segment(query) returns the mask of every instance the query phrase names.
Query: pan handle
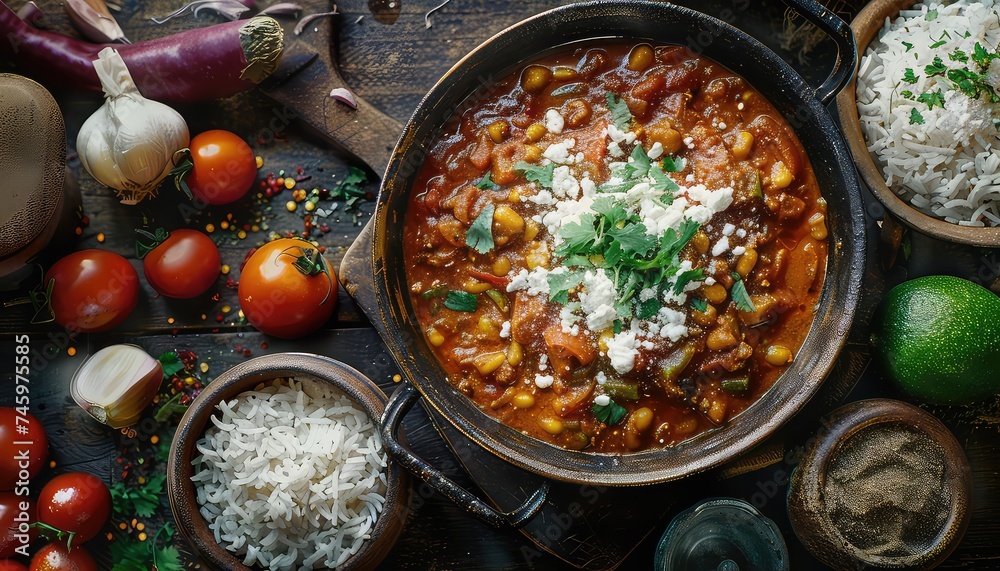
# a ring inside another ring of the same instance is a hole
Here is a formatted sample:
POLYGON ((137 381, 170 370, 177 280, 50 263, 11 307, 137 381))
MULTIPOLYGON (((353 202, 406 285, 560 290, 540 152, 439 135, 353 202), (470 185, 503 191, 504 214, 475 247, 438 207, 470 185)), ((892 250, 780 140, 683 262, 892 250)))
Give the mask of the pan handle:
POLYGON ((546 499, 549 487, 547 482, 532 494, 523 505, 511 512, 500 512, 458 485, 438 470, 416 455, 399 441, 397 436, 399 427, 406 414, 422 395, 408 382, 404 382, 391 396, 381 419, 381 436, 383 445, 389 456, 403 467, 484 522, 497 529, 522 526, 534 516, 542 507, 546 499))
POLYGON ((837 59, 830 75, 816 90, 815 96, 824 106, 828 105, 834 98, 849 82, 853 78, 857 64, 857 49, 855 39, 850 26, 834 13, 813 0, 783 0, 791 9, 817 27, 833 40, 837 44, 838 50, 837 59))

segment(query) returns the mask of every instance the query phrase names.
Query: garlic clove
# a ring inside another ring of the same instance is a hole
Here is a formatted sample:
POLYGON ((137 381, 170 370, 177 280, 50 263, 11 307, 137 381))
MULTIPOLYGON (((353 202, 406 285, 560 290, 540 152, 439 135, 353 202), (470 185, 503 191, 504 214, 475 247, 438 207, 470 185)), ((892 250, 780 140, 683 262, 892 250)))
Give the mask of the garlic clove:
POLYGON ((123 31, 110 12, 104 0, 65 0, 66 9, 75 27, 88 39, 95 42, 104 43, 116 42, 129 43, 123 31))
POLYGON ((113 428, 122 428, 135 423, 158 392, 163 379, 163 370, 161 364, 138 346, 127 344, 119 344, 104 348, 86 359, 77 370, 71 381, 70 393, 76 403, 98 421, 113 428))

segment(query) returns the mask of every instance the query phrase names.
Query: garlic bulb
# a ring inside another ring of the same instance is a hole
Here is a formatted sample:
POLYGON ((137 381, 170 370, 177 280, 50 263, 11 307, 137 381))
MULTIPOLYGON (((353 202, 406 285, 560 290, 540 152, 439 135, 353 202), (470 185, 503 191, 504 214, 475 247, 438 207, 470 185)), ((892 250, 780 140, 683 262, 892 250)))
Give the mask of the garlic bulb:
POLYGON ((71 379, 70 391, 74 401, 98 421, 113 428, 121 428, 135 423, 158 392, 163 379, 162 365, 138 346, 126 344, 108 346, 85 360, 71 379))
POLYGON ((187 126, 182 116, 166 105, 147 99, 140 94, 122 58, 114 48, 104 48, 94 65, 106 96, 105 102, 82 126, 77 139, 77 151, 84 167, 97 181, 115 189, 123 204, 135 204, 145 198, 154 196, 159 185, 173 167, 173 158, 176 152, 187 147, 190 139, 187 126))

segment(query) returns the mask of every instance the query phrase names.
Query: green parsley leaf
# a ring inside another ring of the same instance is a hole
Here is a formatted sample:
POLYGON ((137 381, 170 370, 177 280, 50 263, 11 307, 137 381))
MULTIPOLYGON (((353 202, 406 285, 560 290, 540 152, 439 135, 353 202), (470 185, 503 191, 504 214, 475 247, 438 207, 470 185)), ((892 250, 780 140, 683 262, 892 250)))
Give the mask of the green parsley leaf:
POLYGON ((909 100, 913 100, 914 99, 914 95, 912 91, 908 90, 904 90, 900 92, 900 95, 904 98, 909 100))
POLYGON ((701 312, 705 312, 708 306, 708 302, 704 299, 700 298, 692 298, 691 303, 692 307, 697 311, 701 312))
POLYGON ((685 163, 684 159, 680 158, 674 158, 667 156, 662 159, 662 167, 664 171, 669 172, 680 172, 684 169, 685 163))
POLYGON ((913 48, 913 44, 903 41, 902 40, 902 45, 905 46, 906 50, 906 52, 908 52, 913 48))
POLYGON ((690 282, 704 279, 705 275, 703 269, 699 268, 696 268, 686 271, 677 276, 677 279, 674 285, 673 290, 674 295, 679 295, 683 293, 685 288, 690 282))
POLYGON ((639 305, 635 315, 639 320, 648 320, 656 316, 659 311, 662 307, 662 303, 656 296, 641 302, 639 305))
POLYGON ((179 551, 170 544, 158 549, 158 538, 162 533, 164 536, 163 543, 169 542, 173 534, 169 524, 165 524, 158 533, 154 535, 151 541, 142 542, 125 535, 117 535, 110 544, 112 560, 116 562, 110 571, 148 571, 152 569, 159 571, 183 571, 184 567, 179 551))
POLYGON ((925 122, 923 116, 916 108, 912 108, 910 115, 910 124, 924 124, 925 122))
POLYGON ((621 320, 615 320, 612 325, 612 329, 614 334, 616 335, 620 333, 623 329, 623 324, 621 320))
POLYGON ((935 104, 944 109, 945 100, 940 89, 934 92, 925 92, 917 97, 917 101, 922 102, 927 104, 929 109, 933 109, 935 104))
POLYGON ((652 188, 662 192, 669 193, 666 203, 668 206, 673 200, 673 193, 679 190, 679 186, 671 179, 659 168, 654 166, 649 169, 649 175, 654 181, 652 188))
POLYGON ((163 370, 164 378, 169 378, 184 369, 184 366, 176 352, 170 351, 160 355, 157 359, 160 363, 163 370))
POLYGON ((544 167, 531 164, 523 161, 520 161, 514 165, 515 169, 523 174, 528 181, 536 183, 545 188, 552 188, 554 170, 556 165, 554 163, 544 167))
POLYGON ((942 60, 939 56, 935 56, 933 60, 932 64, 925 66, 925 73, 929 76, 934 76, 943 75, 947 72, 947 68, 944 64, 942 60))
POLYGON ((963 50, 957 49, 948 55, 951 61, 956 61, 964 63, 968 62, 969 57, 963 50))
POLYGON ((904 73, 903 80, 904 82, 912 84, 917 82, 920 76, 916 76, 912 68, 906 68, 904 73))
POLYGON ((568 291, 582 283, 584 276, 583 272, 572 272, 569 271, 557 273, 551 272, 547 274, 547 280, 550 289, 549 298, 553 303, 566 304, 568 301, 568 291))
POLYGON ((612 122, 620 131, 627 132, 630 128, 633 117, 626 103, 616 94, 609 92, 605 95, 608 108, 612 115, 612 122))
POLYGON ((636 145, 631 154, 632 161, 626 164, 624 171, 628 179, 641 179, 647 176, 651 165, 651 161, 646 152, 641 145, 636 145))
POLYGON ((345 211, 349 213, 357 211, 357 206, 361 199, 365 198, 367 194, 361 186, 367 182, 367 175, 365 171, 359 168, 351 166, 348 175, 330 191, 330 197, 335 200, 344 200, 346 208, 345 211))
POLYGON ((625 225, 620 228, 613 226, 609 229, 607 235, 617 241, 620 245, 622 252, 627 255, 646 256, 651 250, 657 246, 657 238, 647 233, 644 225, 638 222, 625 225))
POLYGON ((925 15, 925 20, 928 21, 933 21, 937 19, 939 14, 937 9, 932 9, 934 10, 929 10, 925 15))
POLYGON ((935 49, 947 43, 947 41, 945 40, 940 40, 930 45, 930 49, 935 49))
POLYGON ((157 473, 151 476, 143 484, 127 485, 123 482, 119 482, 110 487, 113 509, 116 514, 137 516, 145 518, 152 517, 160 506, 160 497, 162 493, 166 475, 157 473))
POLYGON ((1000 55, 988 52, 985 47, 978 42, 976 42, 973 53, 971 57, 984 71, 989 67, 993 59, 997 59, 1000 55))
POLYGON ((563 256, 572 254, 589 255, 591 249, 597 244, 598 236, 595 226, 596 218, 593 213, 585 213, 580 216, 580 222, 567 224, 559 228, 559 236, 564 240, 556 249, 556 255, 563 256))
POLYGON ((746 312, 755 312, 756 308, 746 289, 745 284, 739 274, 733 272, 732 275, 734 282, 731 292, 732 298, 738 310, 746 312))
POLYGON ((626 409, 612 400, 606 405, 602 406, 595 403, 592 407, 592 412, 597 420, 606 424, 611 425, 617 424, 623 420, 627 413, 626 409))
POLYGON ((448 292, 447 296, 443 304, 447 308, 455 311, 474 312, 477 307, 477 296, 471 293, 453 290, 448 292))
POLYGON ((177 392, 158 409, 154 416, 154 420, 157 422, 166 422, 176 414, 182 414, 188 409, 189 405, 180 403, 180 399, 183 394, 182 392, 177 392))
POLYGON ((421 296, 425 299, 430 299, 442 297, 446 295, 449 290, 447 286, 442 284, 422 292, 421 296))
POLYGON ((495 244, 492 232, 492 225, 495 208, 494 204, 488 204, 480 213, 470 226, 466 234, 466 245, 481 254, 485 254, 493 249, 495 244))
POLYGON ((489 170, 474 186, 482 190, 488 190, 499 187, 491 180, 491 173, 489 170))

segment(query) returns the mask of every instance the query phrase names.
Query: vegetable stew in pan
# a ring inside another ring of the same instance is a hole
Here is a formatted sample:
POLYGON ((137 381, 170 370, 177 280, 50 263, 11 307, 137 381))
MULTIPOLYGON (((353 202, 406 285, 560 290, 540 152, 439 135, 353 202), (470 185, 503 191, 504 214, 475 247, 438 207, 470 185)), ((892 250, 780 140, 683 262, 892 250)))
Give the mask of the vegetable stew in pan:
POLYGON ((614 453, 668 446, 720 425, 749 406, 778 379, 806 337, 824 278, 827 250, 826 207, 804 150, 786 122, 756 90, 723 66, 679 46, 592 41, 553 52, 503 78, 482 98, 469 102, 430 149, 414 185, 405 219, 404 252, 409 293, 422 332, 455 387, 495 418, 536 438, 570 449, 614 453))

